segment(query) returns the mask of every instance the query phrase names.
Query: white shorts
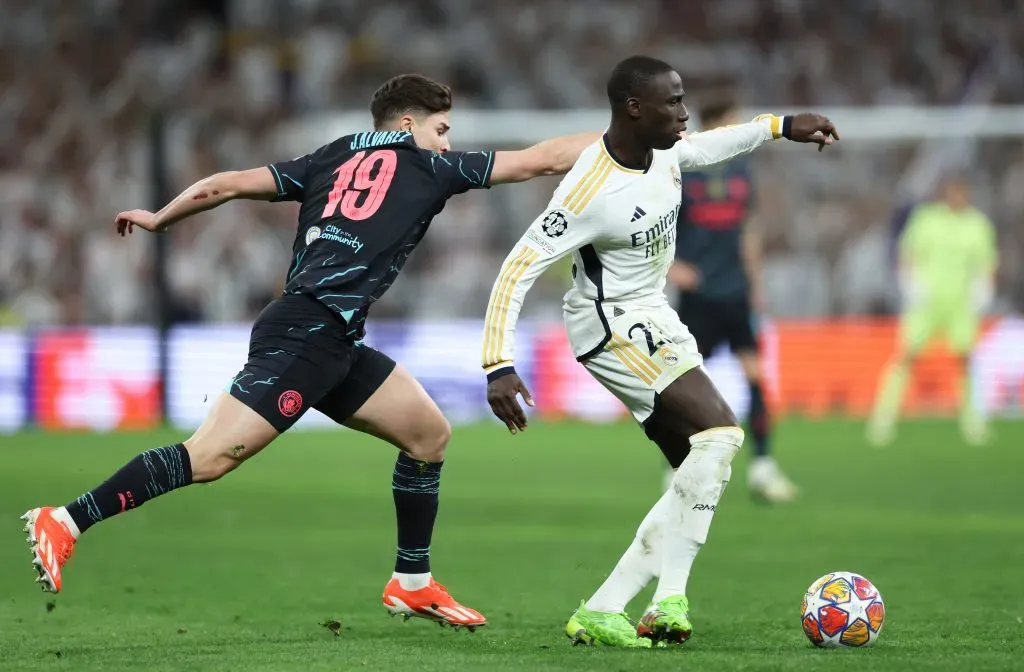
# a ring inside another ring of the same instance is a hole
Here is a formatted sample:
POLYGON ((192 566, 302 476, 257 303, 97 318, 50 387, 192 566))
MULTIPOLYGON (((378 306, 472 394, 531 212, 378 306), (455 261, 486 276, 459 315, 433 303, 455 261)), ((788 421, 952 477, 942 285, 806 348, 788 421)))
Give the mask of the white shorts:
MULTIPOLYGON (((628 308, 610 309, 608 323, 612 337, 600 352, 583 362, 586 369, 606 388, 622 401, 639 423, 644 423, 654 410, 655 394, 663 392, 679 376, 704 364, 695 339, 669 305, 658 308, 628 308), (614 316, 614 312, 622 312, 619 316, 614 316)), ((594 320, 599 319, 595 311, 594 320)))

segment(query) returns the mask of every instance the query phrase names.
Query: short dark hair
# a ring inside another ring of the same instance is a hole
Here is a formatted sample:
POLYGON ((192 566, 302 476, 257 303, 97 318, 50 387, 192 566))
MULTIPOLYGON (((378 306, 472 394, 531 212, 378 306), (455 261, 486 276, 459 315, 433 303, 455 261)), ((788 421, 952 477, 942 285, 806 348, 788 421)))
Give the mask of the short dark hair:
POLYGON ((430 114, 449 111, 453 105, 450 87, 422 75, 414 74, 404 74, 390 78, 375 91, 370 101, 370 109, 375 127, 379 127, 407 113, 430 114))
POLYGON ((720 120, 728 114, 737 110, 739 106, 733 97, 726 95, 720 95, 716 97, 709 97, 700 104, 698 113, 700 121, 702 125, 707 125, 712 122, 720 120))
POLYGON ((612 107, 624 103, 628 98, 637 96, 640 89, 654 77, 663 73, 673 71, 673 67, 662 60, 642 55, 634 55, 625 59, 615 66, 609 78, 607 85, 607 94, 612 107))

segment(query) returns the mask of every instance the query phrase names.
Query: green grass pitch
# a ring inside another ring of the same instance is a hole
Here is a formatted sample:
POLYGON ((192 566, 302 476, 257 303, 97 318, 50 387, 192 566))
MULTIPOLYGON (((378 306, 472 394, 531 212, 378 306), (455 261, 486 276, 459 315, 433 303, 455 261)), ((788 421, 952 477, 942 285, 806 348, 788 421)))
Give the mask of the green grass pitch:
MULTIPOLYGON (((743 452, 689 584, 695 635, 685 646, 669 650, 628 651, 570 646, 562 631, 567 617, 610 570, 661 487, 660 455, 633 426, 538 425, 513 438, 495 425, 456 429, 444 474, 440 518, 433 545, 434 572, 459 599, 485 612, 491 624, 474 635, 386 617, 379 598, 393 563, 394 527, 390 488, 393 449, 347 431, 287 436, 219 484, 187 488, 97 527, 82 540, 65 575, 65 593, 55 597, 37 590, 17 516, 34 504, 62 504, 105 477, 139 450, 180 440, 179 434, 67 435, 21 434, 0 439, 0 669, 9 670, 420 670, 1024 670, 1024 423, 997 424, 998 442, 983 450, 963 447, 951 422, 906 423, 896 446, 882 451, 865 447, 859 423, 790 421, 780 426, 775 442, 781 462, 803 488, 799 503, 772 509, 757 505, 747 495, 743 452), (874 649, 815 650, 800 630, 798 610, 804 588, 829 570, 857 571, 876 583, 887 602, 887 625, 874 649), (320 624, 328 618, 342 623, 338 636, 320 624)), ((646 594, 631 607, 637 616, 646 594)))

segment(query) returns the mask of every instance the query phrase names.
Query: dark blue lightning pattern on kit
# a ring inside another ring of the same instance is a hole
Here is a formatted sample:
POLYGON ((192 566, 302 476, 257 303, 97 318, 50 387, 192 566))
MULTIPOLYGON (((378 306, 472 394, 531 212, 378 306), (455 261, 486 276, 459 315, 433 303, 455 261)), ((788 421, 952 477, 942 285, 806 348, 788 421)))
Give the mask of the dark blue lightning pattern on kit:
MULTIPOLYGON (((488 187, 494 159, 493 152, 451 152, 443 154, 418 148, 410 132, 392 130, 358 133, 337 139, 307 155, 269 165, 278 190, 276 200, 293 200, 301 203, 284 294, 308 294, 321 302, 344 321, 344 333, 355 341, 362 338, 369 308, 392 286, 411 254, 449 198, 472 189, 488 187)), ((233 389, 245 395, 257 381, 239 379, 232 382, 233 389)))

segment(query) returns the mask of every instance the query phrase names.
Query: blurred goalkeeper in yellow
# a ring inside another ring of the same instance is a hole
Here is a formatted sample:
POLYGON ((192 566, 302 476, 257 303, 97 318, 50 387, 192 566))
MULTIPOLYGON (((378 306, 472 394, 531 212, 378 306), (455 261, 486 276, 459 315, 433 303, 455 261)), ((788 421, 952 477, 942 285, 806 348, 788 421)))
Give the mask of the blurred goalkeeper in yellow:
POLYGON ((941 200, 919 204, 911 213, 899 243, 899 266, 903 303, 897 351, 882 375, 874 408, 868 427, 868 440, 877 445, 886 445, 892 440, 911 366, 919 353, 936 338, 943 337, 950 349, 960 357, 962 368, 960 400, 960 429, 966 442, 977 445, 988 441, 986 418, 974 403, 968 364, 978 335, 980 319, 992 298, 997 257, 994 227, 988 217, 972 205, 970 187, 964 178, 957 176, 948 178, 941 186, 941 200))

